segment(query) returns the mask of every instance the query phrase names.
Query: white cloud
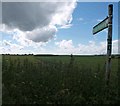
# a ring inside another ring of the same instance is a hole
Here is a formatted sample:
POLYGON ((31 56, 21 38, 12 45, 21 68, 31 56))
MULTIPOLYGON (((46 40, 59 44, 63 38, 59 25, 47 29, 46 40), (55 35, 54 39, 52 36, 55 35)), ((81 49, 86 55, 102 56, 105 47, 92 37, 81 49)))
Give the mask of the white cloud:
POLYGON ((2 5, 2 19, 3 24, 2 27, 3 27, 2 31, 9 33, 9 31, 10 29, 10 32, 16 30, 14 29, 18 29, 24 36, 20 36, 24 38, 18 38, 23 39, 25 38, 34 42, 47 42, 56 36, 57 28, 56 26, 58 26, 62 28, 69 28, 73 25, 71 25, 72 19, 72 14, 76 6, 76 0, 73 0, 69 2, 60 2, 56 0, 56 2, 38 2, 40 3, 32 2, 13 2, 11 3, 7 2, 3 2, 2 5))
POLYGON ((120 53, 119 49, 120 51, 119 43, 120 45, 120 40, 114 40, 112 43, 112 52, 114 53, 118 52, 116 53, 120 53))
POLYGON ((66 24, 68 25, 64 25, 57 29, 67 29, 71 27, 73 25, 71 24, 66 24))
POLYGON ((73 10, 74 10, 76 6, 76 2, 75 1, 77 0, 72 0, 75 2, 69 2, 59 3, 60 9, 59 7, 57 11, 52 18, 51 24, 58 25, 63 25, 70 24, 72 20, 72 16, 73 10))
POLYGON ((11 42, 9 41, 4 40, 3 42, 3 46, 10 46, 11 44, 11 42))
POLYGON ((83 21, 85 19, 81 18, 78 18, 78 21, 83 21))
POLYGON ((26 33, 26 37, 31 40, 35 42, 49 42, 47 41, 55 37, 56 31, 57 33, 57 28, 54 26, 47 26, 45 27, 39 28, 32 31, 27 31, 26 33))
POLYGON ((45 51, 45 50, 41 45, 37 43, 33 43, 31 47, 31 45, 27 47, 26 45, 26 47, 22 45, 14 43, 9 40, 2 40, 4 41, 0 42, 0 53, 3 54, 9 54, 7 53, 12 54, 27 54, 32 53, 36 54, 37 53, 41 53, 45 51), (30 46, 30 50, 29 48, 30 46))
POLYGON ((59 48, 62 49, 70 49, 74 48, 72 40, 67 40, 69 41, 65 40, 63 40, 59 42, 55 42, 56 46, 57 44, 59 48))
MULTIPOLYGON (((5 28, 6 29, 8 30, 4 30, 4 28, 2 31, 7 34, 11 36, 12 38, 12 40, 14 40, 20 45, 25 46, 23 47, 34 46, 36 44, 37 46, 37 44, 41 45, 41 46, 46 44, 47 43, 39 42, 34 42, 31 40, 27 38, 27 36, 26 32, 24 32, 16 28, 17 29, 7 29, 6 25, 5 28)), ((32 32, 31 31, 31 33, 32 33, 32 32)), ((29 36, 30 36, 30 35, 29 34, 29 36)), ((12 42, 12 41, 11 40, 11 42, 12 42)))
MULTIPOLYGON (((99 54, 106 54, 107 52, 107 43, 106 41, 98 43, 97 43, 94 41, 89 41, 89 43, 87 44, 79 44, 75 47, 72 41, 73 40, 63 40, 59 42, 54 43, 56 44, 58 49, 55 51, 59 54, 80 54, 84 55, 99 54)), ((114 54, 118 54, 118 42, 120 42, 120 40, 115 40, 111 43, 113 44, 112 47, 112 53, 114 54)))
POLYGON ((30 47, 32 48, 37 52, 35 49, 39 47, 39 51, 43 52, 43 48, 42 47, 46 45, 50 40, 55 38, 57 30, 61 28, 69 28, 73 25, 71 25, 72 19, 72 14, 76 6, 76 0, 69 1, 65 2, 60 2, 57 0, 55 1, 57 2, 42 2, 36 3, 24 2, 18 3, 20 2, 15 2, 11 3, 7 2, 2 3, 2 25, 0 24, 1 29, 0 30, 2 32, 6 33, 12 37, 12 40, 10 41, 7 40, 3 42, 5 48, 1 47, 4 53, 5 53, 5 51, 9 53, 11 51, 11 53, 16 52, 14 53, 21 52, 26 52, 24 51, 19 51, 20 47, 23 47, 23 49, 30 47), (15 48, 12 51, 11 49, 15 48), (15 41, 14 43, 12 42, 15 41))
POLYGON ((2 54, 7 53, 12 53, 10 54, 18 53, 23 54, 21 53, 25 54, 23 53, 29 53, 30 51, 32 52, 36 51, 34 50, 37 49, 41 50, 43 47, 44 46, 48 43, 47 42, 43 43, 44 42, 34 42, 31 40, 27 39, 27 34, 24 33, 26 32, 23 32, 18 29, 10 30, 11 29, 3 31, 8 34, 8 35, 12 37, 12 41, 10 38, 10 40, 4 39, 0 42, 0 48, 1 52, 0 53, 4 53, 2 54), (30 48, 33 50, 28 50, 25 48, 30 48))
MULTIPOLYGON (((47 53, 60 54, 71 54, 86 55, 101 54, 106 54, 107 52, 107 43, 106 41, 97 43, 98 42, 93 41, 89 41, 88 44, 82 44, 80 43, 76 46, 74 45, 72 40, 64 40, 57 42, 55 42, 56 47, 51 49, 45 48, 40 46, 35 43, 31 45, 35 45, 30 49, 24 49, 25 47, 21 45, 12 43, 12 42, 7 40, 3 40, 3 42, 0 42, 0 45, 3 45, 1 46, 0 47, 0 52, 3 53, 9 53, 14 54, 14 53, 18 54, 16 53, 22 54, 26 53, 26 54, 30 53, 39 54, 43 53, 43 54, 47 53)), ((112 54, 118 54, 118 49, 120 50, 120 48, 118 48, 118 44, 119 42, 120 44, 120 40, 113 40, 112 45, 112 54)))
POLYGON ((3 40, 1 45, 2 45, 0 48, 1 49, 1 53, 4 53, 2 54, 7 53, 12 53, 19 52, 22 48, 23 50, 23 46, 10 42, 12 41, 7 40, 3 40))

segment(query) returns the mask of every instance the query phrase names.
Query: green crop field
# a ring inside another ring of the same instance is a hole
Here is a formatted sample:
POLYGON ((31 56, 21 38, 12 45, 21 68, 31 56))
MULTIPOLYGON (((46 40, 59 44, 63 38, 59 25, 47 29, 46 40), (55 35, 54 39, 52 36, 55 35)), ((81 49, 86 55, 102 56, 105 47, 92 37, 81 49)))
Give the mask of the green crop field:
POLYGON ((28 55, 21 56, 4 55, 2 58, 2 93, 2 100, 3 104, 112 104, 119 103, 119 99, 120 97, 118 94, 118 59, 120 58, 112 58, 112 67, 109 86, 105 86, 105 65, 106 57, 104 56, 73 56, 71 59, 71 56, 40 56, 28 55))

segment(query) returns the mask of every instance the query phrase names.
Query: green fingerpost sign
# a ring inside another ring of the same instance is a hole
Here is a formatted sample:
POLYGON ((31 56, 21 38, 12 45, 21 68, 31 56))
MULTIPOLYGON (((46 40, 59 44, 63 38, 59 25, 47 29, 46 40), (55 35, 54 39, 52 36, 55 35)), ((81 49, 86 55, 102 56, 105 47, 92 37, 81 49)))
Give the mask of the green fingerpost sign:
POLYGON ((106 78, 105 76, 106 82, 107 87, 109 84, 110 77, 111 67, 111 60, 112 46, 112 26, 113 12, 113 4, 110 4, 108 7, 108 15, 105 19, 95 26, 94 26, 92 31, 93 33, 93 35, 105 29, 106 28, 108 28, 108 32, 107 45, 107 55, 106 58, 107 56, 106 61, 106 78))
POLYGON ((108 17, 106 18, 98 24, 97 25, 93 27, 93 35, 101 31, 106 28, 108 28, 108 17))

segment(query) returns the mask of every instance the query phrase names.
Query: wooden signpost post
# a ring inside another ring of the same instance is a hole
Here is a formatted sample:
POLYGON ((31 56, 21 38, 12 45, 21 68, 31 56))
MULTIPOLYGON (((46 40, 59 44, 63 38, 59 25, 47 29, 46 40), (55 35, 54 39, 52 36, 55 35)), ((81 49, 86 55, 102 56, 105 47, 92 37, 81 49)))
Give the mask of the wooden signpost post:
POLYGON ((108 16, 101 22, 100 23, 93 27, 93 35, 96 34, 106 28, 108 28, 108 32, 107 45, 107 53, 106 68, 106 76, 105 77, 107 86, 109 83, 111 68, 111 58, 112 44, 112 25, 113 11, 113 6, 111 3, 108 7, 108 16))

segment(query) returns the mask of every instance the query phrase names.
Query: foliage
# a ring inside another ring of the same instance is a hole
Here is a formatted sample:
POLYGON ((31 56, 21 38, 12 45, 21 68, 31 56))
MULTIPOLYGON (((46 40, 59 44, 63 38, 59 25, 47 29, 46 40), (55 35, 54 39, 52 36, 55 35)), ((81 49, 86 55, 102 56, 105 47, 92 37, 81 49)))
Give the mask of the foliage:
POLYGON ((107 88, 105 85, 105 57, 103 56, 90 56, 86 57, 78 56, 73 56, 74 60, 73 58, 72 60, 70 56, 13 56, 7 55, 9 56, 3 56, 2 71, 2 88, 3 92, 2 96, 3 96, 2 100, 3 104, 113 104, 118 103, 119 100, 118 89, 117 77, 118 65, 117 66, 118 59, 113 59, 112 62, 112 67, 110 84, 107 88))

